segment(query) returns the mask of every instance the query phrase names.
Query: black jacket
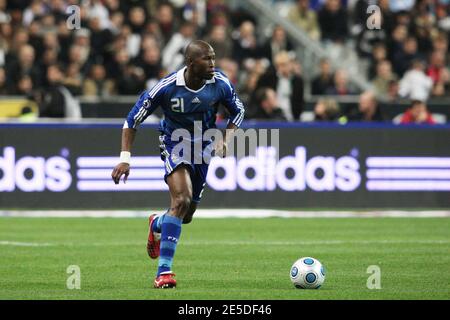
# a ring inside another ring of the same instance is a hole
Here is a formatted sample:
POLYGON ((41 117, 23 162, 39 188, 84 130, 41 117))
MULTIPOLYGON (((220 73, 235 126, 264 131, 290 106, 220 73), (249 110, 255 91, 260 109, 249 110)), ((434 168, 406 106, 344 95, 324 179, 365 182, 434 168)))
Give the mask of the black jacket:
MULTIPOLYGON (((298 75, 294 75, 291 79, 292 93, 290 98, 292 111, 293 116, 295 120, 299 120, 300 115, 303 111, 304 105, 304 82, 302 78, 298 75)), ((257 88, 266 87, 271 88, 276 91, 279 79, 276 73, 275 69, 270 69, 258 80, 257 88)))
POLYGON ((60 90, 57 85, 51 85, 51 86, 42 91, 41 102, 39 105, 40 117, 61 118, 65 117, 65 100, 64 96, 60 90))
POLYGON ((256 112, 253 116, 252 119, 258 120, 277 121, 285 121, 287 120, 284 115, 281 109, 278 108, 273 110, 272 114, 268 114, 265 110, 260 107, 259 106, 256 112))

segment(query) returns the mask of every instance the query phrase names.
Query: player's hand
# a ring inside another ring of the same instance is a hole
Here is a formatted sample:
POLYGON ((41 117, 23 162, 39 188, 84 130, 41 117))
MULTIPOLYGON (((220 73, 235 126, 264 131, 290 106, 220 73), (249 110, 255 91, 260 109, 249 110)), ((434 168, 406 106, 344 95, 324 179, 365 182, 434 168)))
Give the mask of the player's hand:
POLYGON ((124 176, 124 183, 126 183, 126 181, 130 172, 130 165, 127 163, 122 163, 124 162, 120 163, 113 169, 111 176, 115 184, 119 184, 121 178, 123 174, 124 176))
POLYGON ((217 144, 215 150, 215 155, 222 158, 226 157, 227 153, 227 143, 223 141, 217 144))

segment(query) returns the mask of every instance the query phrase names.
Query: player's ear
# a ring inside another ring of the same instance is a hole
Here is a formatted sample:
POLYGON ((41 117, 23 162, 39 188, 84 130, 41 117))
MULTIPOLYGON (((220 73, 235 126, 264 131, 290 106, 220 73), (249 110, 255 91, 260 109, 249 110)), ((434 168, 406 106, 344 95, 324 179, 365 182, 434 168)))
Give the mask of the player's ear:
POLYGON ((190 57, 186 57, 186 66, 191 66, 193 62, 193 61, 192 57, 188 56, 190 57))

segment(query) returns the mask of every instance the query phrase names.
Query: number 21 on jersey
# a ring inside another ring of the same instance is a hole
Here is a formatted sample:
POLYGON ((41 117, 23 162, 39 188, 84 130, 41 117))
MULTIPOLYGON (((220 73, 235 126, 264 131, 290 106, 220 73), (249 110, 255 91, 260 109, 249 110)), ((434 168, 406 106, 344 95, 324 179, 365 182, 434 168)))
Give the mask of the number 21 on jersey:
POLYGON ((182 98, 172 98, 171 101, 171 108, 173 112, 179 112, 184 113, 184 99, 182 98))

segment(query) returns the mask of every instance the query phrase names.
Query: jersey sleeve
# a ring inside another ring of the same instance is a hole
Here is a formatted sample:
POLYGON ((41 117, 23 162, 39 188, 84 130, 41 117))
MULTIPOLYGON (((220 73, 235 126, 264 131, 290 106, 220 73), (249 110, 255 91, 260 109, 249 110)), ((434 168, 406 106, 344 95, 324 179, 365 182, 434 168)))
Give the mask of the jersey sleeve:
POLYGON ((222 103, 230 113, 230 116, 227 123, 233 122, 232 123, 239 127, 244 119, 245 109, 243 104, 237 95, 233 86, 223 73, 218 73, 217 78, 223 82, 224 88, 224 95, 221 101, 222 103))
POLYGON ((154 112, 161 103, 163 94, 164 92, 163 88, 155 91, 159 84, 159 82, 151 91, 145 90, 140 96, 129 113, 125 122, 123 128, 131 128, 135 129, 150 115, 154 112))

